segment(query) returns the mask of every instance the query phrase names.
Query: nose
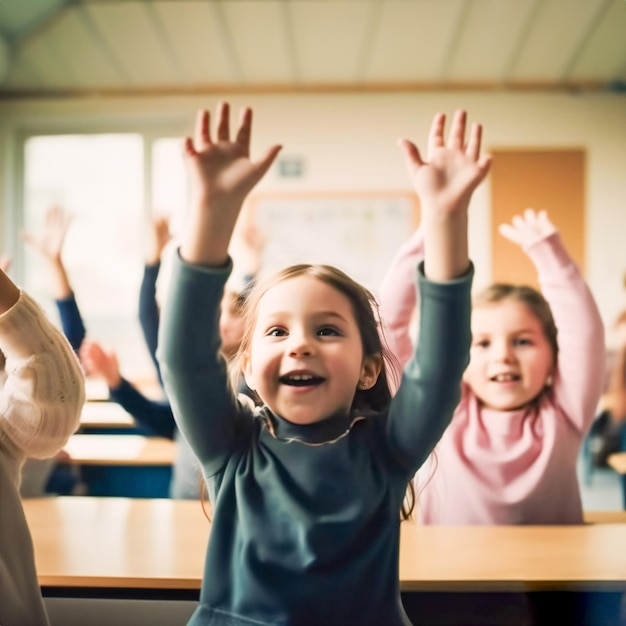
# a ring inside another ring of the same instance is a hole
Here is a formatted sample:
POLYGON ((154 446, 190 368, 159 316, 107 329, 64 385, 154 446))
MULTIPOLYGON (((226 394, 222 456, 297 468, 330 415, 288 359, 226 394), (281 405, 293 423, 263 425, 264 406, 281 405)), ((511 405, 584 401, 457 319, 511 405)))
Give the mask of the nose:
POLYGON ((514 360, 514 352, 511 345, 508 341, 499 341, 493 342, 492 347, 493 353, 493 358, 497 361, 506 362, 504 363, 510 362, 514 360))
POLYGON ((290 356, 295 357, 312 355, 313 350, 312 343, 307 333, 301 330, 292 331, 290 332, 289 339, 288 352, 290 356))

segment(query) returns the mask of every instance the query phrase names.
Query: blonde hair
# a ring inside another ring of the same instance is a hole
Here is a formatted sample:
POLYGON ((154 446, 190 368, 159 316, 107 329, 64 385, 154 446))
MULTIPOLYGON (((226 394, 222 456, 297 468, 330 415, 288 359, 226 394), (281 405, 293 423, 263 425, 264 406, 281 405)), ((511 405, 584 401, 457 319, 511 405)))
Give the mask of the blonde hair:
POLYGON ((473 303, 474 308, 507 300, 512 300, 524 304, 540 323, 546 338, 552 350, 553 358, 553 365, 556 366, 558 353, 557 328, 549 305, 541 293, 532 287, 525 285, 517 285, 506 283, 495 283, 474 296, 473 303))

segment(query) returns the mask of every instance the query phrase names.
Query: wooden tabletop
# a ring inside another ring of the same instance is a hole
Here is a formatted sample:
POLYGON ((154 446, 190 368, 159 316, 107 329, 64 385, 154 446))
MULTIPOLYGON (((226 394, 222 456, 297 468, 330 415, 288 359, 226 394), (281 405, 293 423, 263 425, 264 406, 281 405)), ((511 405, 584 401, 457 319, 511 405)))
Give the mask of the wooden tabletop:
POLYGON ((139 435, 113 434, 77 434, 71 436, 64 449, 69 455, 68 463, 85 465, 164 466, 173 465, 176 453, 176 445, 174 441, 166 438, 156 437, 147 437, 139 435))
MULTIPOLYGON (((34 542, 39 579, 42 586, 68 587, 196 590, 200 588, 205 551, 211 524, 204 515, 199 501, 74 497, 76 496, 25 500, 24 505, 34 542)), ((401 588, 405 591, 496 591, 626 589, 626 524, 589 524, 571 527, 421 527, 406 521, 402 527, 400 566, 401 588)))
POLYGON ((89 401, 84 404, 81 414, 80 423, 81 427, 104 428, 126 428, 130 429, 136 427, 133 417, 118 404, 114 402, 104 401, 89 401))

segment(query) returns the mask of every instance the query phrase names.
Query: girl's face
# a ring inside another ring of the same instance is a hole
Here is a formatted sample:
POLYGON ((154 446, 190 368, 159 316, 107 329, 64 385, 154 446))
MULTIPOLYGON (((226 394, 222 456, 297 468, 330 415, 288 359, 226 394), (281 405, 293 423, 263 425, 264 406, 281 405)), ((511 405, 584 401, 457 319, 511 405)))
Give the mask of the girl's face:
POLYGON ((380 372, 382 360, 376 357, 364 358, 361 337, 349 299, 342 293, 319 279, 309 276, 298 276, 286 280, 270 288, 261 298, 251 342, 244 357, 243 365, 246 382, 275 413, 293 423, 306 424, 321 421, 339 411, 349 411, 357 388, 363 382, 368 388, 374 385, 380 372))
POLYGON ((554 355, 540 321, 523 302, 507 299, 496 303, 482 304, 474 309, 472 315, 472 344, 470 354, 470 362, 464 374, 464 380, 486 407, 504 411, 514 410, 525 406, 540 394, 553 372, 554 355))
POLYGON ((219 326, 222 345, 222 351, 228 359, 238 348, 244 332, 244 321, 241 312, 239 311, 235 300, 236 296, 231 292, 226 291, 222 300, 219 326))

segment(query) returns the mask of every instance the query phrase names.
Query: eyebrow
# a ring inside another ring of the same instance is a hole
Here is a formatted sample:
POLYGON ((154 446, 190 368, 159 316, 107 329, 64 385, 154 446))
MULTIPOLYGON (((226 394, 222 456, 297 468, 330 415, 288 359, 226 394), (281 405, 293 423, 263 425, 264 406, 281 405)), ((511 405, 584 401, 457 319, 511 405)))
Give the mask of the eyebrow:
MULTIPOLYGON (((321 318, 335 318, 342 321, 346 322, 349 320, 342 315, 334 311, 321 311, 313 313, 310 317, 314 319, 321 318)), ((272 320, 271 319, 287 315, 290 315, 285 311, 276 311, 278 312, 273 312, 266 316, 266 319, 272 320)))

